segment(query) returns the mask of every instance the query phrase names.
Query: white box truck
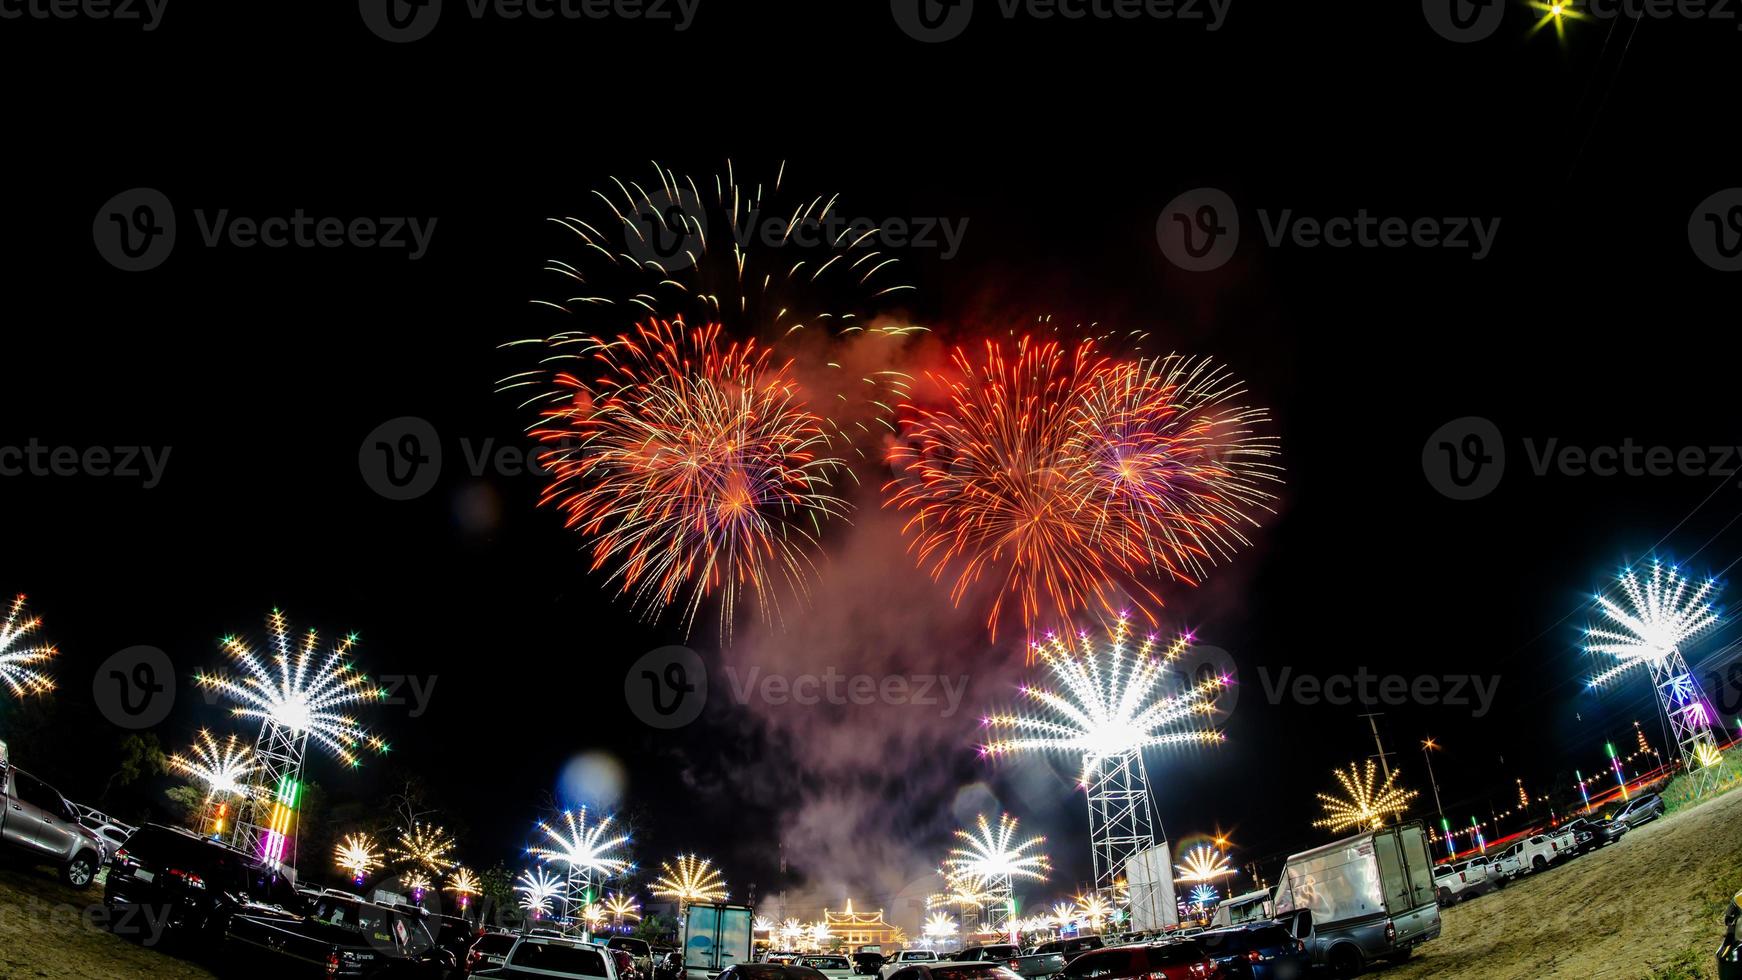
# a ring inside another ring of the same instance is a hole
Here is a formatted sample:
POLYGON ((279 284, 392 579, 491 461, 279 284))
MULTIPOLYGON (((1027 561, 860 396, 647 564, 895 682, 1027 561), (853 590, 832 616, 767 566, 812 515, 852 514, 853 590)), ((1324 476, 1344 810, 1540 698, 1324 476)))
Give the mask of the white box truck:
POLYGON ((1352 976, 1374 960, 1403 961, 1419 944, 1440 936, 1441 924, 1425 830, 1419 820, 1398 826, 1367 831, 1288 858, 1275 894, 1275 913, 1307 946, 1314 964, 1329 967, 1335 975, 1352 976))
POLYGON ((752 962, 752 937, 753 909, 747 905, 694 904, 687 907, 684 922, 683 957, 688 980, 710 980, 735 964, 752 962))

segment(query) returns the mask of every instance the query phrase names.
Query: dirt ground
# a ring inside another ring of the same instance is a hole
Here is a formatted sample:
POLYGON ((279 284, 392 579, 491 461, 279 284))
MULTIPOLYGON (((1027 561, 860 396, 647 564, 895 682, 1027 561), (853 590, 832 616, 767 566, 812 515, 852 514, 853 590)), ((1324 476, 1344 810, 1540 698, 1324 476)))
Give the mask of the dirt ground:
POLYGON ((1556 978, 1715 977, 1715 954, 1723 930, 1722 917, 1731 897, 1742 885, 1742 791, 1735 791, 1703 805, 1658 820, 1629 832, 1617 843, 1443 911, 1443 936, 1421 947, 1409 963, 1369 974, 1379 980, 1556 978))
MULTIPOLYGON (((0 978, 90 978, 96 980, 119 978, 170 978, 174 980, 210 978, 214 975, 193 964, 115 934, 106 922, 100 883, 78 892, 63 885, 50 867, 29 867, 8 857, 0 865, 0 978)), ((124 932, 130 924, 122 923, 119 928, 124 932)))

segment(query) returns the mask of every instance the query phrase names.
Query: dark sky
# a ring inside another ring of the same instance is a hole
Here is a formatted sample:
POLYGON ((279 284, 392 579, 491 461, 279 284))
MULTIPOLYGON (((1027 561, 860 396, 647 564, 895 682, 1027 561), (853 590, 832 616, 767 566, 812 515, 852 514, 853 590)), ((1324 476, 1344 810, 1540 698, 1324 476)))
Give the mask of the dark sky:
MULTIPOLYGON (((424 714, 389 706, 366 716, 470 830, 461 850, 473 864, 514 857, 567 759, 594 750, 621 760, 642 864, 688 848, 719 856, 730 882, 775 886, 781 831, 813 806, 853 814, 838 843, 792 846, 793 884, 875 893, 940 854, 956 802, 944 789, 984 780, 1000 803, 1049 836, 1058 893, 1089 877, 1082 804, 1061 767, 980 764, 973 716, 1011 699, 1015 647, 988 649, 976 609, 952 616, 943 587, 917 587, 911 622, 958 624, 924 649, 868 649, 889 639, 864 622, 815 655, 826 666, 926 664, 975 679, 962 718, 806 718, 798 706, 761 714, 713 699, 701 721, 673 735, 640 726, 621 698, 624 670, 647 649, 686 641, 716 667, 759 662, 743 639, 722 662, 711 607, 687 641, 675 621, 648 627, 607 595, 528 477, 466 473, 461 443, 512 442, 525 419, 493 383, 518 366, 495 348, 549 328, 527 302, 555 289, 542 263, 570 246, 544 218, 576 213, 612 175, 645 176, 650 158, 686 173, 786 171, 791 186, 841 194, 850 214, 967 218, 960 255, 902 254, 915 294, 903 311, 947 340, 971 339, 1043 316, 1149 330, 1157 347, 1216 354, 1273 410, 1288 472, 1278 515, 1200 591, 1170 588, 1165 620, 1231 652, 1242 682, 1222 747, 1150 758, 1161 816, 1171 836, 1230 829, 1245 860, 1275 857, 1322 839, 1309 825, 1332 768, 1374 751, 1359 708, 1268 701, 1263 680, 1283 671, 1480 677, 1499 692, 1484 718, 1467 706, 1389 706, 1380 724, 1409 785, 1427 792, 1416 743, 1433 734, 1445 807, 1455 822, 1602 763, 1602 742, 1657 723, 1640 676, 1594 698, 1579 682, 1593 666, 1576 648, 1591 594, 1621 562, 1659 551, 1699 575, 1727 572, 1742 552, 1737 474, 1596 477, 1533 473, 1528 445, 1735 446, 1730 277, 1701 263, 1687 237, 1695 206, 1736 179, 1725 152, 1728 28, 1703 22, 1571 23, 1564 47, 1515 4, 1493 38, 1460 46, 1435 35, 1417 8, 1237 4, 1214 33, 1169 22, 1005 22, 988 3, 961 39, 925 46, 900 33, 884 4, 703 4, 694 27, 678 34, 646 23, 476 22, 452 10, 427 40, 390 46, 366 32, 353 12, 170 11, 149 35, 111 24, 26 20, 6 24, 0 71, 21 99, 9 123, 14 199, 0 239, 9 287, 0 368, 0 445, 173 446, 162 485, 94 478, 4 477, 0 590, 27 591, 62 651, 59 700, 88 704, 96 664, 136 643, 162 647, 185 674, 217 664, 219 635, 259 631, 273 604, 329 633, 358 630, 363 668, 435 683, 424 714), (429 251, 202 248, 194 210, 439 217, 429 251), (1258 211, 1321 216, 1500 217, 1493 250, 1265 247, 1258 211), (1176 194, 1210 185, 1240 202, 1243 238, 1232 262, 1209 274, 1177 270, 1156 247, 1156 218, 1176 194), (413 502, 383 500, 359 476, 358 445, 378 423, 409 414, 440 432, 448 462, 437 488, 413 502), (120 273, 93 249, 92 216, 114 193, 156 187, 176 204, 177 252, 152 272, 120 273), (1441 424, 1467 415, 1491 419, 1506 441, 1506 476, 1482 500, 1448 500, 1423 478, 1423 445, 1441 424)), ((186 694, 158 734, 176 746, 219 714, 186 694)), ((350 775, 320 759, 312 774, 337 795, 376 792, 378 762, 350 775)), ((1729 670, 1728 627, 1694 648, 1705 672, 1729 670)), ((919 574, 893 561, 832 573, 900 583, 919 574)), ((824 543, 837 564, 858 552, 839 532, 824 543)), ((1735 685, 1709 692, 1723 710, 1738 705, 1735 685)))

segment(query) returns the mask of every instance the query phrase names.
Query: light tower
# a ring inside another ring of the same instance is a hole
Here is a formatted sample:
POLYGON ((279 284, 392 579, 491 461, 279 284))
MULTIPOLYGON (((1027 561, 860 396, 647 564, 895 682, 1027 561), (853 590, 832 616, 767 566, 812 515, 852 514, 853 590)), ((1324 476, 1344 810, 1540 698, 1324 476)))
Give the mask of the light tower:
POLYGON ((353 633, 324 654, 320 652, 318 634, 311 628, 300 645, 293 647, 284 615, 275 608, 268 619, 273 651, 269 659, 260 658, 244 641, 234 635, 223 638, 223 649, 247 676, 196 675, 196 682, 230 698, 235 717, 259 719, 261 725, 254 751, 255 770, 246 805, 233 825, 232 842, 272 864, 294 863, 294 836, 303 780, 304 756, 311 741, 353 767, 361 763, 354 751, 364 745, 385 753, 387 744, 367 733, 355 719, 334 710, 346 704, 380 699, 384 693, 353 669, 348 657, 358 638, 353 633))
POLYGON ((563 811, 566 830, 560 830, 540 821, 538 827, 554 846, 529 848, 528 852, 544 861, 563 864, 566 870, 565 885, 562 896, 562 914, 571 920, 574 906, 583 908, 595 902, 598 896, 593 893, 593 875, 597 872, 603 879, 629 868, 629 862, 616 856, 616 849, 629 842, 628 835, 605 837, 613 818, 609 814, 590 826, 587 821, 587 808, 583 806, 577 811, 563 811))
POLYGON ((993 756, 1021 750, 1051 750, 1075 755, 1081 759, 1079 783, 1086 792, 1096 889, 1112 897, 1129 857, 1155 844, 1158 835, 1142 751, 1149 747, 1221 741, 1221 734, 1207 725, 1218 692, 1229 683, 1225 676, 1215 675, 1166 697, 1161 686, 1170 666, 1190 647, 1191 635, 1182 635, 1157 656, 1153 635, 1128 650, 1129 622, 1121 617, 1110 630, 1105 654, 1094 654, 1086 632, 1076 637, 1085 653, 1075 655, 1062 637, 1052 636, 1035 646, 1035 655, 1047 665, 1059 687, 1058 692, 1028 685, 1021 692, 1039 705, 1038 713, 987 717, 987 728, 1012 730, 1012 737, 990 741, 982 751, 993 756))
POLYGON ((1587 652, 1611 655, 1618 661, 1588 682, 1593 689, 1642 664, 1648 666, 1661 712, 1667 721, 1684 770, 1696 778, 1695 795, 1704 795, 1717 781, 1723 767, 1712 728, 1710 707, 1681 650, 1681 644, 1710 628, 1719 616, 1707 599, 1715 594, 1718 584, 1710 578, 1696 587, 1680 576, 1678 569, 1653 560, 1649 577, 1644 581, 1629 567, 1619 577, 1625 605, 1600 594, 1594 596, 1600 612, 1612 627, 1587 628, 1587 652))
POLYGON ((969 882, 973 890, 983 893, 984 925, 991 931, 1004 932, 1015 913, 1013 881, 1018 877, 1043 881, 1051 868, 1045 854, 1029 853, 1029 849, 1044 843, 1044 837, 1035 837, 1019 842, 1015 839, 1019 821, 1007 814, 1001 814, 995 829, 982 814, 977 817, 975 828, 955 831, 960 845, 951 850, 944 863, 944 871, 953 891, 963 888, 969 882))

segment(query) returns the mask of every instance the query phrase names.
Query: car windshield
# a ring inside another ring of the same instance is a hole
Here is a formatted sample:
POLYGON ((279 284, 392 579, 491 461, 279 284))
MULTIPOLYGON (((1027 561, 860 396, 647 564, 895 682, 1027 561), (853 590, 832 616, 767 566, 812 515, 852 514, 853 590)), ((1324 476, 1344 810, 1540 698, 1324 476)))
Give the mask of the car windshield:
POLYGON ((993 945, 982 948, 985 955, 994 958, 1010 958, 1019 955, 1017 947, 1010 945, 993 945))
POLYGON ((433 945, 433 939, 427 928, 422 922, 400 913, 375 905, 329 898, 318 902, 312 915, 317 921, 355 934, 373 945, 391 944, 407 955, 418 955, 433 945))
POLYGON ((809 956, 804 959, 804 965, 820 970, 846 970, 852 968, 845 956, 809 956))
POLYGON ((514 944, 516 937, 511 935, 495 934, 487 934, 480 938, 475 948, 479 953, 484 954, 498 955, 506 953, 514 944))
POLYGON ((650 947, 645 940, 623 937, 612 937, 607 943, 608 948, 620 949, 630 953, 635 956, 649 955, 650 947))
POLYGON ((603 955, 597 949, 559 942, 523 941, 515 946, 506 963, 509 968, 545 971, 560 975, 604 977, 609 976, 603 955))

